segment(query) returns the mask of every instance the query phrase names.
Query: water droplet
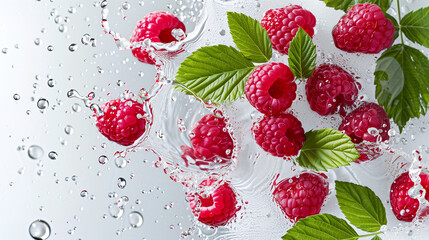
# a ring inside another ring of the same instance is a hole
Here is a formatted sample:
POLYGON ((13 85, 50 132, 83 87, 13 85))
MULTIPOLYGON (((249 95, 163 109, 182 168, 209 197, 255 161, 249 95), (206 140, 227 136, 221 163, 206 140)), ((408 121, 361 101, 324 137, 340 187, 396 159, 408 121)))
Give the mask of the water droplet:
POLYGON ((81 39, 82 44, 87 45, 90 43, 91 37, 89 34, 84 34, 81 39))
POLYGON ((67 125, 64 129, 65 133, 69 135, 73 134, 73 130, 74 130, 72 126, 71 125, 67 125))
POLYGON ((98 159, 99 163, 103 165, 107 163, 109 159, 108 158, 107 156, 103 155, 101 155, 98 159))
POLYGON ((47 50, 49 51, 53 51, 54 49, 55 48, 51 45, 48 45, 47 50))
POLYGON ((49 107, 49 103, 46 99, 42 98, 40 98, 37 103, 37 107, 42 110, 47 108, 49 107))
POLYGON ((32 222, 29 228, 29 233, 32 238, 36 240, 45 240, 49 238, 51 231, 50 227, 48 223, 42 220, 34 220, 36 221, 32 222))
POLYGON ((14 100, 20 100, 20 95, 18 94, 14 94, 13 97, 14 100))
POLYGON ((58 26, 58 30, 61 32, 67 32, 68 29, 67 26, 66 26, 63 24, 62 24, 58 26))
POLYGON ((69 13, 72 14, 76 13, 76 8, 74 7, 70 7, 68 10, 69 13))
POLYGON ((50 79, 47 81, 47 85, 50 87, 54 87, 55 85, 55 80, 51 79, 50 79))
POLYGON ((81 110, 81 106, 77 103, 76 103, 72 105, 72 110, 75 112, 80 112, 81 110))
POLYGON ((36 38, 34 41, 35 45, 39 46, 40 45, 44 42, 39 38, 36 38))
POLYGON ((88 194, 89 193, 85 190, 82 190, 80 194, 81 197, 86 197, 88 194))
POLYGON ((121 189, 125 188, 127 183, 125 179, 121 177, 119 179, 118 177, 118 182, 117 184, 120 189, 121 189))
POLYGON ((27 154, 28 152, 28 156, 32 159, 38 159, 42 157, 44 153, 43 149, 40 146, 36 145, 31 145, 28 149, 27 154))
POLYGON ((69 45, 69 51, 72 52, 76 51, 78 47, 77 44, 73 43, 69 45))
POLYGON ((6 54, 8 49, 7 48, 3 48, 2 51, 2 53, 6 54))
POLYGON ((58 156, 58 154, 54 151, 52 151, 48 153, 48 157, 52 160, 56 160, 58 156))
POLYGON ((124 158, 120 157, 115 159, 115 163, 116 167, 121 168, 122 168, 126 167, 127 163, 127 162, 124 158))
POLYGON ((108 206, 109 211, 110 215, 114 218, 119 218, 123 215, 124 209, 115 204, 112 204, 108 206))
POLYGON ((127 2, 124 2, 122 5, 122 9, 126 10, 130 9, 131 5, 127 2))
POLYGON ((135 228, 139 228, 143 224, 144 220, 142 214, 136 211, 132 211, 134 212, 129 213, 128 219, 131 226, 131 227, 135 228))

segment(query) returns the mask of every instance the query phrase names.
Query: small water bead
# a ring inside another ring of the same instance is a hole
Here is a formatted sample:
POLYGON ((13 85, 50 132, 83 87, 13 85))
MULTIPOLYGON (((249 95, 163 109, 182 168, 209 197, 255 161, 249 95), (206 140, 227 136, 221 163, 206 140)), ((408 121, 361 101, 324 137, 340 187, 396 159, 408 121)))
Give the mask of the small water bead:
POLYGON ((53 51, 54 49, 55 48, 51 45, 48 45, 47 50, 49 51, 53 51))
POLYGON ((103 165, 107 163, 109 159, 108 158, 107 156, 103 155, 101 155, 98 159, 99 163, 103 165))
POLYGON ((54 87, 56 83, 54 79, 50 79, 47 81, 47 85, 52 88, 53 87, 54 87))
POLYGON ((81 197, 86 197, 88 194, 89 193, 85 190, 82 190, 80 194, 81 197))
POLYGON ((68 49, 69 49, 70 52, 72 52, 76 51, 78 47, 76 43, 71 43, 73 44, 70 44, 68 49))
POLYGON ((122 168, 126 167, 127 163, 127 160, 123 159, 125 158, 120 157, 115 159, 115 163, 116 167, 121 168, 122 168))
POLYGON ((118 218, 122 217, 124 211, 123 208, 122 208, 115 204, 112 204, 108 206, 109 214, 114 218, 118 218))
POLYGON ((87 45, 89 45, 91 38, 92 37, 88 34, 84 34, 81 39, 82 44, 87 45))
POLYGON ((14 94, 13 97, 13 99, 17 101, 20 100, 20 95, 18 94, 14 94))
POLYGON ((40 45, 44 42, 39 38, 36 38, 34 41, 35 45, 39 46, 40 45))
POLYGON ((76 8, 74 7, 70 7, 68 10, 69 13, 72 14, 76 13, 76 8))
POLYGON ((128 219, 130 224, 132 228, 137 228, 141 227, 144 221, 143 217, 140 212, 134 211, 130 213, 129 212, 128 219))
POLYGON ((127 10, 128 10, 132 7, 131 6, 128 2, 124 2, 122 5, 122 9, 127 10))
POLYGON ((8 50, 7 48, 3 48, 2 51, 3 54, 6 54, 8 50))
POLYGON ((36 145, 31 145, 28 149, 27 151, 28 155, 30 158, 35 160, 38 159, 42 157, 44 153, 44 151, 40 146, 36 145))
POLYGON ((48 100, 44 99, 45 98, 40 98, 37 102, 37 107, 42 110, 43 110, 49 107, 49 103, 48 100))
POLYGON ((52 151, 48 153, 48 157, 52 160, 56 160, 58 156, 58 154, 54 151, 52 151))
POLYGON ((62 24, 58 26, 58 30, 63 33, 63 32, 67 32, 68 29, 66 25, 62 24))
POLYGON ((50 227, 48 223, 42 220, 34 220, 30 225, 29 229, 29 233, 32 238, 36 240, 44 240, 48 239, 51 233, 51 231, 50 227))
POLYGON ((64 129, 65 133, 68 135, 72 135, 74 130, 72 126, 71 125, 67 125, 64 129))
POLYGON ((118 177, 118 182, 117 184, 120 189, 124 189, 125 188, 127 183, 125 179, 121 177, 119 179, 118 177))
POLYGON ((72 105, 72 110, 75 112, 80 112, 82 108, 81 107, 78 103, 76 103, 72 105))

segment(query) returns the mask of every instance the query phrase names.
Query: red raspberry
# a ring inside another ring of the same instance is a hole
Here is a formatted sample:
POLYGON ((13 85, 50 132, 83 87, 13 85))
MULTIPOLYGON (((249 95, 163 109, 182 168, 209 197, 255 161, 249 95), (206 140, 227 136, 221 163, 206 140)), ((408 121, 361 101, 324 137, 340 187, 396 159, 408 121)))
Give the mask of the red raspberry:
MULTIPOLYGON (((145 39, 149 39, 153 42, 170 43, 178 40, 171 33, 173 29, 181 29, 186 32, 185 26, 178 18, 171 14, 161 11, 150 13, 137 23, 136 27, 132 36, 130 40, 131 43, 143 41, 145 39)), ((154 64, 154 60, 150 57, 148 51, 140 48, 133 48, 132 51, 133 55, 140 61, 144 63, 154 64)))
MULTIPOLYGON (((226 225, 229 220, 234 216, 238 210, 237 206, 236 195, 230 186, 226 183, 222 184, 206 197, 191 195, 187 196, 190 202, 190 206, 192 211, 195 216, 197 216, 199 221, 207 225, 213 226, 217 227, 226 225)), ((199 186, 210 186, 216 181, 213 179, 207 179, 202 182, 199 186)))
POLYGON ((355 102, 358 92, 354 78, 346 71, 337 65, 329 64, 324 64, 317 67, 313 73, 312 77, 307 80, 306 87, 306 93, 308 101, 312 110, 323 116, 335 113, 338 109, 338 108, 343 109, 344 106, 351 105, 355 102))
MULTIPOLYGON (((419 203, 418 199, 411 198, 408 194, 409 189, 414 186, 414 184, 409 176, 408 171, 402 174, 392 183, 390 193, 390 201, 393 212, 397 219, 402 221, 411 222, 415 217, 417 211, 419 207, 419 203)), ((429 175, 424 174, 420 174, 421 181, 422 187, 426 190, 425 199, 429 202, 429 196, 428 192, 429 188, 429 175)), ((427 215, 428 211, 426 208, 422 214, 422 216, 427 215)))
POLYGON ((371 145, 365 144, 361 144, 363 141, 375 143, 377 142, 377 140, 385 141, 389 139, 388 131, 390 130, 390 124, 389 119, 384 109, 377 104, 373 103, 366 102, 346 116, 343 120, 339 128, 340 131, 344 131, 351 139, 355 144, 360 144, 356 147, 361 156, 358 160, 365 161, 376 158, 378 154, 371 156, 370 152, 368 152, 368 147, 371 152, 371 145))
POLYGON ((211 161, 214 161, 215 157, 219 157, 225 159, 231 159, 231 155, 234 147, 232 138, 226 129, 226 125, 224 119, 210 114, 205 116, 197 122, 193 129, 191 133, 191 141, 194 151, 194 155, 199 159, 203 159, 211 161))
POLYGON ((281 114, 276 116, 269 116, 265 115, 260 122, 255 123, 252 128, 257 144, 261 146, 263 150, 270 153, 275 156, 281 157, 297 155, 303 144, 306 139, 301 122, 291 114, 281 114))
POLYGON ((288 54, 289 46, 293 38, 296 34, 300 27, 304 29, 311 37, 314 35, 314 28, 316 24, 316 19, 314 15, 309 11, 304 9, 300 6, 296 5, 290 5, 283 8, 273 9, 268 10, 265 14, 261 21, 261 25, 265 28, 271 40, 274 49, 278 51, 283 54, 288 54))
POLYGON ((289 108, 296 97, 297 84, 293 82, 294 76, 289 67, 282 63, 269 63, 260 66, 255 69, 245 84, 245 88, 246 96, 251 105, 255 107, 259 112, 269 115, 279 114, 289 108))
POLYGON ((145 113, 142 104, 130 99, 122 100, 124 99, 114 99, 104 104, 101 108, 104 114, 100 116, 96 116, 96 126, 101 133, 111 141, 115 142, 121 145, 128 146, 133 144, 145 132, 146 124, 146 120, 142 117, 145 113))
POLYGON ((377 53, 393 45, 394 39, 395 29, 393 24, 390 20, 386 18, 380 7, 375 4, 363 3, 365 4, 357 4, 350 8, 346 15, 342 17, 332 32, 335 44, 338 48, 347 52, 377 53))
POLYGON ((273 193, 275 202, 279 204, 284 213, 293 221, 295 222, 302 218, 319 213, 326 197, 329 192, 329 183, 323 177, 318 174, 308 173, 302 173, 300 175, 285 179, 278 183, 273 193))

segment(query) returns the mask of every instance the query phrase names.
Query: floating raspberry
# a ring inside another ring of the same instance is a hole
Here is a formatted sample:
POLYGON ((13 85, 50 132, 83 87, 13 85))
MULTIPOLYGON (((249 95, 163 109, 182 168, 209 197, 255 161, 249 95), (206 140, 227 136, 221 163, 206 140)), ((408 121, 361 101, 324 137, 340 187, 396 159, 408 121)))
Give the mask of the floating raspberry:
POLYGON ((285 179, 279 182, 274 191, 274 199, 280 206, 283 211, 291 220, 295 222, 302 218, 319 213, 326 197, 329 192, 329 184, 326 179, 318 174, 310 173, 303 173, 298 176, 295 176, 291 178, 285 179))
POLYGON ((388 116, 382 107, 375 103, 366 102, 346 116, 343 120, 339 128, 340 131, 344 131, 351 139, 356 144, 360 144, 356 147, 361 156, 358 160, 361 161, 365 161, 376 158, 379 154, 374 153, 371 145, 366 143, 361 144, 364 140, 365 142, 376 143, 377 141, 385 141, 389 139, 388 131, 390 130, 390 124, 388 116))
POLYGON ((261 121, 254 124, 252 129, 257 143, 264 150, 275 156, 282 157, 297 155, 300 149, 301 149, 306 138, 300 121, 291 114, 281 114, 276 116, 269 116, 265 115, 261 120, 261 121))
POLYGON ((142 117, 145 113, 142 104, 130 99, 123 100, 121 99, 114 99, 104 104, 101 108, 104 114, 100 116, 96 116, 96 126, 102 134, 110 140, 124 146, 132 145, 145 132, 146 124, 146 120, 142 117))
POLYGON ((191 133, 192 136, 191 141, 194 151, 194 155, 199 159, 203 159, 211 161, 214 161, 215 157, 219 157, 225 159, 231 159, 231 155, 234 147, 232 139, 226 128, 225 122, 223 118, 217 117, 211 114, 205 116, 197 122, 193 129, 191 133))
POLYGON ((393 45, 394 39, 395 29, 393 24, 390 20, 386 18, 380 7, 375 4, 363 3, 365 4, 357 4, 350 8, 346 15, 342 17, 332 32, 334 41, 337 48, 348 52, 377 53, 393 45))
MULTIPOLYGON (((138 22, 133 34, 130 40, 131 43, 140 42, 145 39, 149 39, 153 42, 170 43, 178 40, 172 35, 172 29, 180 29, 186 32, 185 26, 178 18, 171 14, 161 11, 150 13, 138 22)), ((148 51, 140 48, 133 48, 132 51, 133 55, 140 61, 144 63, 154 64, 154 60, 150 57, 148 51)))
POLYGON ((314 28, 316 24, 316 19, 314 15, 310 12, 297 5, 290 5, 283 8, 273 9, 268 10, 265 14, 261 21, 261 25, 265 28, 269 36, 273 46, 273 48, 283 54, 288 54, 289 46, 293 38, 296 34, 300 27, 304 29, 309 35, 311 38, 314 34, 314 28))
POLYGON ((308 101, 312 110, 323 116, 335 113, 340 108, 353 104, 357 98, 358 90, 356 86, 354 78, 346 71, 337 65, 329 64, 324 64, 317 67, 313 73, 312 77, 307 80, 306 87, 306 93, 308 101))
MULTIPOLYGON (((206 197, 191 195, 187 196, 190 202, 190 206, 192 211, 195 216, 197 216, 199 221, 207 225, 213 226, 217 227, 226 225, 229 220, 234 216, 238 210, 237 206, 236 195, 230 186, 226 183, 222 184, 206 197)), ((207 179, 200 184, 200 186, 210 186, 216 181, 212 179, 207 179)))
POLYGON ((256 68, 251 75, 245 85, 246 96, 251 105, 255 107, 259 112, 269 115, 278 114, 284 111, 292 105, 292 103, 296 97, 296 93, 297 85, 293 82, 294 76, 289 67, 282 63, 267 63, 269 64, 262 65, 256 68))
MULTIPOLYGON (((417 211, 419 207, 419 203, 418 199, 411 198, 408 193, 409 189, 414 186, 414 184, 409 176, 408 171, 402 174, 392 183, 390 193, 390 201, 393 212, 397 219, 402 221, 411 222, 415 218, 417 211)), ((420 174, 421 184, 426 191, 425 199, 429 201, 429 196, 428 192, 429 188, 429 175, 424 174, 420 174)), ((422 214, 422 216, 427 215, 429 211, 426 209, 422 214)))

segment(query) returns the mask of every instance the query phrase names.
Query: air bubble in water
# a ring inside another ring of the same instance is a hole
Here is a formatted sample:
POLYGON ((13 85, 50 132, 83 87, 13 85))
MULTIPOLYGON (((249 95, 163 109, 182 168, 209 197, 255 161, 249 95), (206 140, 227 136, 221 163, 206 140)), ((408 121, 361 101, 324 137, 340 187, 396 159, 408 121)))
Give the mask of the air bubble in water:
POLYGON ((14 94, 13 97, 14 100, 20 100, 20 95, 18 94, 14 94))
POLYGON ((121 189, 125 188, 127 183, 125 179, 121 177, 119 179, 118 177, 118 182, 117 184, 120 189, 121 189))
POLYGON ((107 163, 109 159, 108 158, 107 156, 103 155, 101 155, 98 159, 99 163, 103 165, 107 163))
POLYGON ((48 157, 52 160, 56 160, 58 156, 58 154, 54 151, 52 151, 48 153, 48 157))
POLYGON ((64 129, 65 133, 69 135, 73 134, 73 130, 74 130, 72 126, 71 125, 67 125, 64 129))
POLYGON ((128 218, 129 222, 131 226, 131 227, 135 228, 139 228, 143 224, 144 220, 142 214, 136 211, 132 211, 134 212, 129 213, 128 218))
POLYGON ((76 43, 73 43, 69 45, 69 51, 72 52, 76 51, 78 47, 76 43))
POLYGON ((36 221, 32 222, 29 228, 29 233, 32 238, 36 240, 45 240, 49 238, 51 231, 50 227, 48 223, 42 220, 34 220, 36 221))
POLYGON ((47 108, 49 107, 49 103, 46 99, 42 98, 40 98, 37 103, 37 107, 42 110, 47 108))
POLYGON ((31 145, 28 149, 27 154, 28 152, 28 156, 32 159, 38 159, 42 157, 44 153, 43 149, 40 146, 36 145, 31 145))

